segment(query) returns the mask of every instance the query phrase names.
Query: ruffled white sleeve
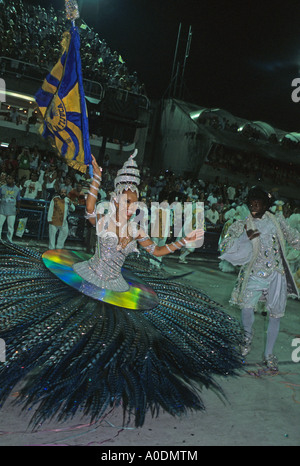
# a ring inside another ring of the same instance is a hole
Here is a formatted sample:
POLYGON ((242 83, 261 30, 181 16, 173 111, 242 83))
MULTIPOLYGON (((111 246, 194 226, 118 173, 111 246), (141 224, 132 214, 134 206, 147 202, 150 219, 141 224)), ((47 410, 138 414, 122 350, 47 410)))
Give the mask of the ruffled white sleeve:
POLYGON ((230 228, 228 233, 225 237, 224 241, 220 245, 221 256, 219 257, 221 260, 225 260, 235 266, 246 265, 251 259, 253 251, 253 246, 251 241, 248 237, 245 230, 241 235, 236 237, 235 235, 230 233, 230 228))

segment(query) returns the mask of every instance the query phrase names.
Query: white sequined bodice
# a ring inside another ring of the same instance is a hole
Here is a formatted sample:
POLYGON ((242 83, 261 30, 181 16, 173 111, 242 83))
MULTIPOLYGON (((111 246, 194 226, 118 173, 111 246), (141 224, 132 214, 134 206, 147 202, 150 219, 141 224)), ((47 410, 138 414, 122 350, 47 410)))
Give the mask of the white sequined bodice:
POLYGON ((117 291, 127 291, 129 286, 122 275, 121 270, 127 255, 133 252, 138 252, 137 247, 136 240, 130 240, 126 246, 122 246, 116 233, 107 231, 104 231, 99 235, 95 254, 92 258, 86 261, 74 264, 73 268, 76 273, 89 282, 101 288, 117 291))

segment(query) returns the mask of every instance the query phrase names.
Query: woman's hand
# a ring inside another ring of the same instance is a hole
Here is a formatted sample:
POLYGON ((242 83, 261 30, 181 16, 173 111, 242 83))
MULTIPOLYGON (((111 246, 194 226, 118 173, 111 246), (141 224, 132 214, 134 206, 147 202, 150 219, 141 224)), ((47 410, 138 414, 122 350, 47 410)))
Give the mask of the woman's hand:
POLYGON ((101 178, 102 178, 102 168, 100 167, 99 166, 94 156, 92 154, 92 161, 93 173, 97 175, 101 178))
POLYGON ((201 247, 203 243, 204 239, 204 229, 196 229, 198 230, 194 230, 185 237, 185 240, 187 243, 188 246, 188 243, 196 242, 200 244, 198 246, 196 245, 195 247, 201 247))

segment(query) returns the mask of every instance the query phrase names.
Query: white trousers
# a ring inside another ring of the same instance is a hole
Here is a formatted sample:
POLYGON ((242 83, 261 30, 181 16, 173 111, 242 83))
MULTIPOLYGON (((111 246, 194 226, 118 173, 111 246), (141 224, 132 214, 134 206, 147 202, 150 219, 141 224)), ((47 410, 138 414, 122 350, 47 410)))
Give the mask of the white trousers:
POLYGON ((64 245, 69 233, 68 224, 64 225, 60 227, 49 224, 49 249, 63 249, 64 245), (57 232, 58 233, 57 242, 56 240, 57 232))
POLYGON ((281 318, 279 317, 284 317, 287 299, 287 285, 286 276, 274 271, 270 276, 265 278, 253 277, 250 278, 248 283, 243 301, 243 309, 255 308, 261 297, 264 296, 266 301, 266 307, 269 312, 270 317, 281 318))
POLYGON ((7 221, 7 225, 8 229, 7 236, 8 241, 12 241, 14 231, 14 227, 16 218, 16 215, 12 215, 6 216, 2 214, 0 214, 0 238, 1 240, 2 230, 3 226, 5 222, 6 219, 7 221))

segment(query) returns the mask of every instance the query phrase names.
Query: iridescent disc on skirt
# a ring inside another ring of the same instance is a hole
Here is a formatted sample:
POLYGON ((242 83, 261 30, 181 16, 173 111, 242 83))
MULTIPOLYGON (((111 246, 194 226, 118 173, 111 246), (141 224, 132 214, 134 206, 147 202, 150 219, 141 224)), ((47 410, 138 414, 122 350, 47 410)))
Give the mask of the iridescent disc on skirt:
POLYGON ((86 295, 97 300, 117 306, 129 309, 142 310, 153 309, 158 303, 158 297, 154 290, 147 285, 137 276, 125 268, 122 268, 122 274, 129 286, 129 290, 121 292, 101 288, 85 280, 76 273, 73 269, 73 265, 76 263, 89 260, 93 255, 79 251, 72 251, 63 249, 47 250, 42 256, 43 261, 46 267, 54 274, 65 283, 86 295))

